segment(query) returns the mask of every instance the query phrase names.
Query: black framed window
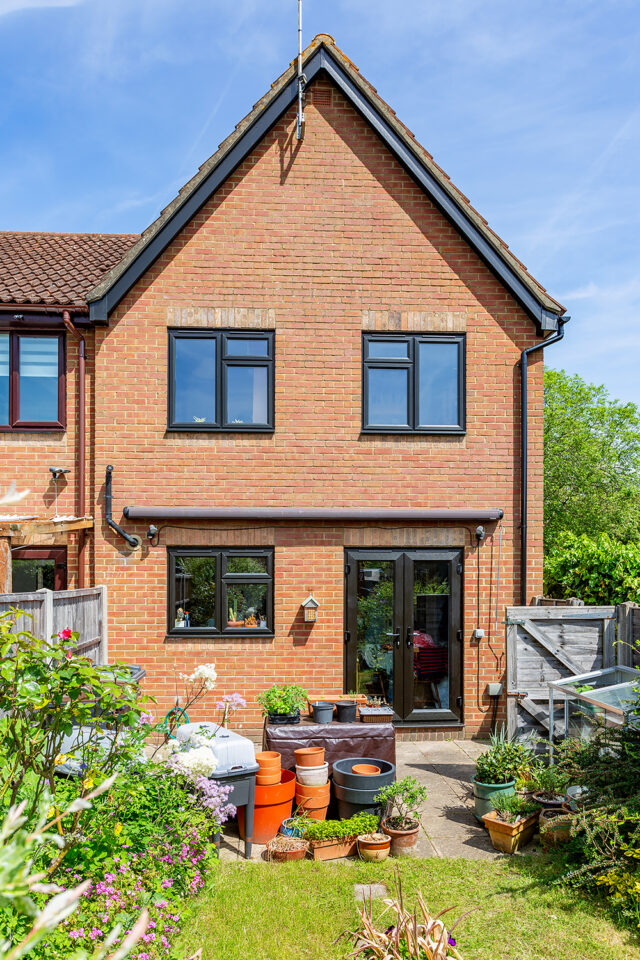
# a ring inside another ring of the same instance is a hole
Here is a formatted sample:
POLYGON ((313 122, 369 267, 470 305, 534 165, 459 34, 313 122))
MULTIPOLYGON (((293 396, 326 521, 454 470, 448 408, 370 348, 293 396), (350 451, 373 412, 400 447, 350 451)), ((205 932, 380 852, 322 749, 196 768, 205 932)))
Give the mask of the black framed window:
POLYGON ((463 433, 465 429, 465 335, 385 334, 364 334, 363 339, 363 432, 463 433))
POLYGON ((65 427, 65 363, 63 334, 28 333, 8 331, 0 331, 0 430, 25 429, 60 429, 65 427))
POLYGON ((168 633, 180 635, 273 635, 273 549, 211 548, 168 548, 168 633))
POLYGON ((169 395, 168 428, 173 430, 206 431, 272 431, 274 427, 274 333, 250 331, 169 330, 169 395))

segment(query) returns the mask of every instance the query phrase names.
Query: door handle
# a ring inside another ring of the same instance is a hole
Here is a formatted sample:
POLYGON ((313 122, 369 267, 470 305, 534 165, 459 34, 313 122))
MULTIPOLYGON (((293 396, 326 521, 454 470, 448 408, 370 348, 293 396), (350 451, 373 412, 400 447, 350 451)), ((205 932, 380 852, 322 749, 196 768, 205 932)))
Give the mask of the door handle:
POLYGON ((413 635, 414 631, 413 632, 413 627, 409 626, 406 632, 406 645, 408 649, 413 649, 414 645, 413 635))
POLYGON ((398 649, 400 646, 400 640, 401 632, 399 627, 395 633, 391 632, 386 632, 385 635, 386 636, 393 639, 395 645, 398 649))

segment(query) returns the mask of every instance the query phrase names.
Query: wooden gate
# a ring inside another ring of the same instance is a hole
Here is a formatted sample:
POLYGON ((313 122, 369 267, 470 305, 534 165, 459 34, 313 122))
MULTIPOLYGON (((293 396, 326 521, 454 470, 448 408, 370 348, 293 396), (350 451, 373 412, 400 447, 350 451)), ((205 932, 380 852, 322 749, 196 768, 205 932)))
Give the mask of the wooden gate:
MULTIPOLYGON (((523 737, 529 735, 548 736, 550 722, 548 714, 548 682, 615 665, 616 610, 614 606, 590 607, 586 606, 556 607, 527 606, 523 607, 508 607, 506 613, 507 649, 507 724, 509 735, 523 737)), ((557 716, 555 732, 561 735, 557 716)))

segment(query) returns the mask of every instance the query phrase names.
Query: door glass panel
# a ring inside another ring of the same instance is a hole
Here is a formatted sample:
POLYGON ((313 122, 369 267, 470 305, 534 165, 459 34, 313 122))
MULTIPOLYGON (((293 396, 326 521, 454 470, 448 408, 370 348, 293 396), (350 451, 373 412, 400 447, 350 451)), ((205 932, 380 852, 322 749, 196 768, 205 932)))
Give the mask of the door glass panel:
POLYGON ((449 708, 449 633, 450 599, 449 564, 445 562, 415 560, 413 566, 414 575, 413 580, 413 710, 449 708))
POLYGON ((393 705, 394 653, 393 634, 395 593, 394 562, 382 560, 359 560, 358 564, 357 589, 357 641, 356 692, 380 698, 393 705))
POLYGON ((367 370, 368 402, 367 425, 372 426, 408 426, 408 384, 409 373, 407 369, 369 367, 367 370))
POLYGON ((55 559, 14 559, 12 563, 12 589, 14 593, 31 592, 44 588, 55 590, 55 559))

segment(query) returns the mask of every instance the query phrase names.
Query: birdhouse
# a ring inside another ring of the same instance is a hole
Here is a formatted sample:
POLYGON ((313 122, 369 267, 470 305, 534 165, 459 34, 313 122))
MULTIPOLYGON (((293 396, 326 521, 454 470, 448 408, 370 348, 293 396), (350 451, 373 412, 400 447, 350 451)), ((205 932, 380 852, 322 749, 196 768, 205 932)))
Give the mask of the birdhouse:
POLYGON ((317 612, 319 605, 311 593, 306 600, 301 604, 304 611, 304 623, 313 623, 317 621, 317 612))

